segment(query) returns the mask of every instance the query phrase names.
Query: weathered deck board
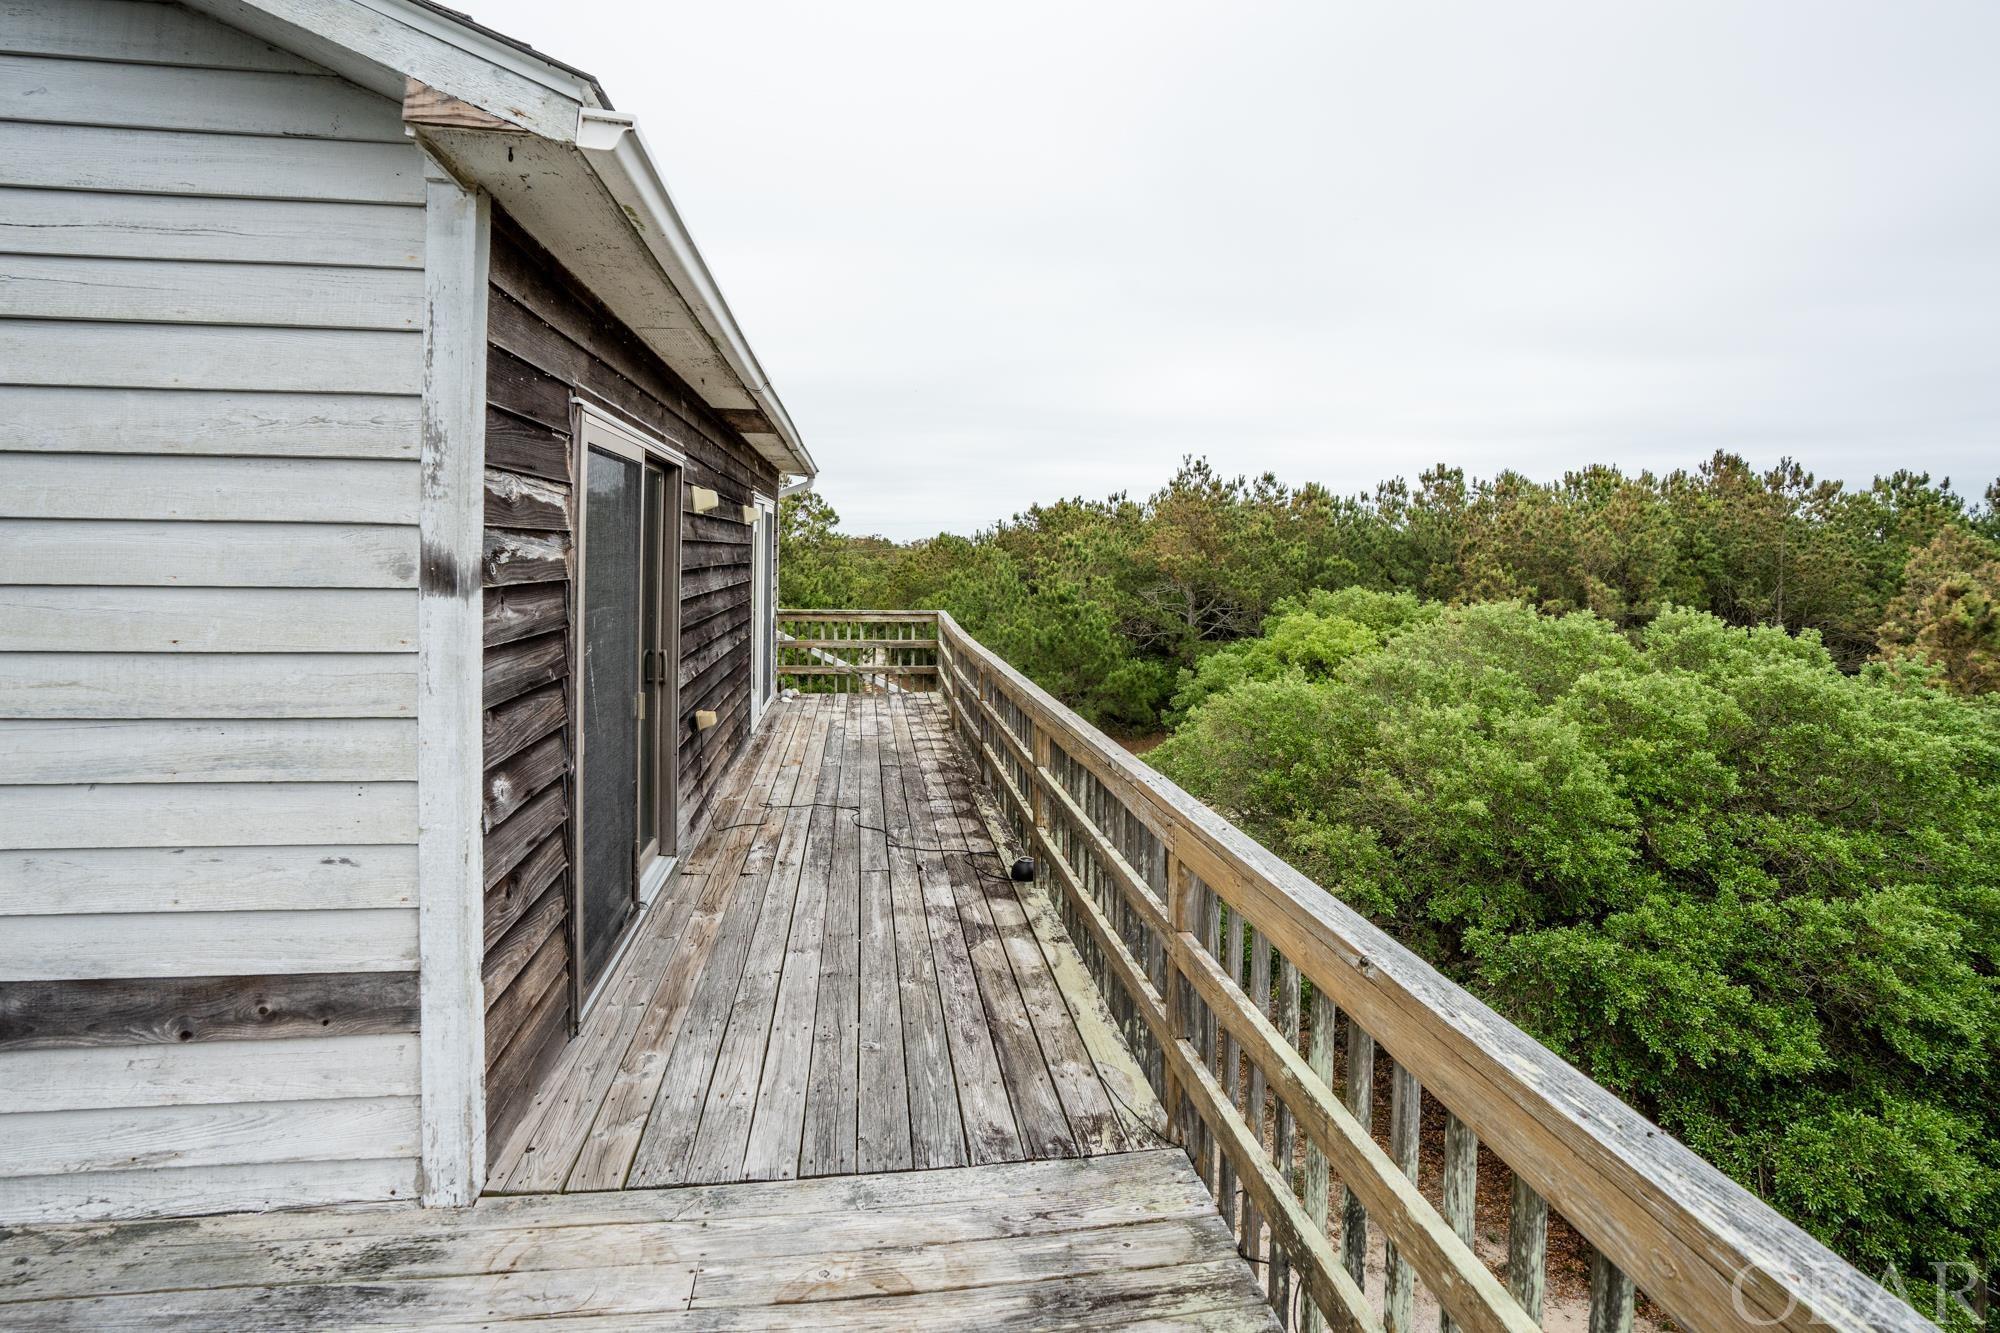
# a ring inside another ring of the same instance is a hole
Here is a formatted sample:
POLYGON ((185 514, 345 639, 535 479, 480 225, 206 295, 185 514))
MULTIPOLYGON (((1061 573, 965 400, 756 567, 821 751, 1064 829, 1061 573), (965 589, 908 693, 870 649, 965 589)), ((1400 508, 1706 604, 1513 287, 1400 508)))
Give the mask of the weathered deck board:
POLYGON ((836 696, 823 706, 842 710, 839 796, 834 814, 820 980, 799 1174, 854 1174, 857 1131, 859 1044, 860 855, 857 819, 860 779, 860 722, 852 696, 836 696))
POLYGON ((885 736, 888 701, 883 695, 851 696, 864 721, 857 828, 860 842, 859 1055, 856 1167, 863 1172, 906 1170, 913 1166, 912 1117, 905 1061, 905 1026, 902 1015, 886 820, 882 758, 885 742, 893 747, 893 735, 885 736))
MULTIPOLYGON (((750 839, 750 831, 732 828, 737 808, 724 805, 716 834, 697 847, 648 911, 632 948, 556 1069, 545 1078, 517 1132, 495 1157, 487 1188, 521 1191, 560 1190, 587 1154, 592 1182, 568 1188, 615 1188, 623 1184, 659 1084, 667 1049, 713 943, 723 910, 737 887, 733 871, 750 839), (732 873, 711 875, 708 870, 733 856, 732 873), (634 1098, 635 1081, 646 1095, 634 1098), (602 1125, 603 1140, 591 1129, 602 1125)), ((741 762, 752 773, 775 759, 776 731, 765 731, 741 762)))
POLYGON ((801 876, 775 997, 771 1028, 760 1073, 750 1137, 744 1150, 744 1179, 788 1179, 797 1175, 811 1065, 833 835, 838 800, 843 724, 836 709, 816 709, 816 729, 823 732, 818 773, 809 788, 803 775, 797 793, 806 804, 807 832, 801 876))
POLYGON ((793 750, 772 789, 770 807, 781 828, 764 901, 752 937, 700 1123, 682 1179, 695 1182, 740 1180, 753 1120, 761 1071, 768 1046, 784 958, 805 862, 804 850, 812 811, 798 799, 802 787, 809 802, 825 747, 829 718, 823 714, 801 718, 791 742, 793 750))
POLYGON ((906 790, 907 767, 915 762, 905 710, 885 704, 888 743, 882 748, 882 771, 898 989, 903 1024, 913 1163, 918 1168, 965 1165, 968 1159, 923 892, 918 856, 919 837, 906 790))
MULTIPOLYGON (((755 927, 762 910, 777 838, 782 832, 786 812, 746 798, 737 817, 738 828, 749 835, 740 857, 728 855, 710 873, 736 877, 736 887, 668 1056, 660 1093, 640 1140, 627 1183, 638 1188, 686 1180, 685 1171, 755 927)), ((785 742, 774 740, 765 760, 750 775, 753 791, 769 793, 782 766, 768 760, 783 751, 785 742)), ((773 718, 774 736, 788 738, 802 719, 794 713, 773 718)))
POLYGON ((952 874, 963 873, 963 865, 949 862, 938 841, 935 816, 923 771, 931 761, 927 751, 919 750, 910 720, 916 710, 904 707, 898 720, 899 736, 910 738, 904 769, 907 799, 921 839, 917 847, 919 882, 940 993, 943 1019, 971 1163, 1017 1160, 1025 1156, 990 1029, 987 1025, 973 962, 960 927, 952 874))
MULTIPOLYGON (((990 875, 980 875, 980 885, 997 934, 1010 963, 1056 1093, 1080 1148, 1086 1155, 1117 1151, 1149 1141, 1130 1136, 1107 1090, 1108 1079, 1093 1061, 1076 1022, 1045 1022, 1042 1016, 1068 1009, 1020 896, 1021 885, 990 875)), ((959 828, 975 864, 1006 865, 1010 859, 1000 853, 977 801, 978 790, 964 767, 964 758, 954 745, 942 744, 933 751, 951 791, 959 828)), ((1080 1001, 1098 997, 1094 987, 1072 998, 1080 1001)))
POLYGON ((1026 1156, 1037 1158, 1067 1156, 1078 1150, 1034 1029, 1038 1015, 1029 1014, 989 908, 985 881, 989 876, 1000 880, 999 892, 1011 893, 1011 881, 989 847, 985 856, 975 857, 960 818, 972 808, 971 790, 955 769, 955 751, 939 715, 919 712, 915 717, 924 777, 931 794, 933 818, 949 866, 963 931, 1026 1156))
POLYGON ((1060 977, 1077 984, 1064 941, 1034 931, 984 824, 935 696, 805 696, 778 702, 718 796, 713 827, 666 890, 580 1036, 497 1161, 488 1189, 522 1194, 770 1180, 1097 1155, 1157 1141, 1129 1133, 1121 1112, 1134 1093, 1129 1072, 1106 1059, 1103 1037, 1078 1030, 1085 997, 1066 997, 1060 977))
POLYGON ((1143 1323, 1268 1330, 1277 1326, 1186 1158, 1169 1149, 1090 1159, 652 1191, 491 1197, 464 1211, 372 1207, 17 1231, 0 1238, 0 1325, 20 1329, 409 1327, 556 1319, 565 1327, 846 1327, 1104 1328, 1143 1323))

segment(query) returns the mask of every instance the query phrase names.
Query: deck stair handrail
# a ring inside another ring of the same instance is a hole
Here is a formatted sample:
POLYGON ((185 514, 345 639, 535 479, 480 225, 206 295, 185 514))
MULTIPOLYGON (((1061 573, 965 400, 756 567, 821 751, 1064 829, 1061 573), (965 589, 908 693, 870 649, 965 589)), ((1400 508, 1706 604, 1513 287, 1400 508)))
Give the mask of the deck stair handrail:
MULTIPOLYGON (((1444 1330, 1530 1330, 1542 1320, 1548 1216, 1552 1208, 1593 1247, 1591 1333, 1630 1329, 1636 1289, 1685 1328, 1931 1329, 1915 1311, 1207 807, 1143 764, 939 613, 920 613, 934 635, 934 673, 962 737, 1021 838, 1057 887, 1065 920, 1168 1111, 1174 1129, 1250 1257, 1263 1259, 1267 1292, 1287 1328, 1410 1329, 1417 1283, 1437 1302, 1444 1330), (1512 1171, 1504 1282, 1473 1251, 1480 1148, 1512 1171), (1443 1109, 1443 1179, 1437 1207, 1417 1185, 1425 1096, 1443 1109), (1372 1126, 1377 1076, 1389 1083, 1386 1148, 1372 1126), (1382 1240, 1380 1301, 1367 1297, 1370 1232, 1382 1240)), ((843 632, 866 640, 882 622, 913 638, 908 612, 877 622, 867 612, 794 614, 846 616, 843 632)))

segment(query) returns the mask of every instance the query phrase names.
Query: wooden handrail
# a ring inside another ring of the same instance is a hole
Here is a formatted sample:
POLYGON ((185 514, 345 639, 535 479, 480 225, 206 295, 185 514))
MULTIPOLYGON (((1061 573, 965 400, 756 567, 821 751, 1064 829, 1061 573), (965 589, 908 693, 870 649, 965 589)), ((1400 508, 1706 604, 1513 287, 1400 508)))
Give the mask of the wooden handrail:
POLYGON ((934 624, 938 613, 929 611, 886 611, 882 610, 781 608, 777 613, 779 619, 856 622, 886 624, 934 624))
POLYGON ((1931 1329, 1916 1312, 1224 819, 1122 749, 937 611, 936 624, 938 678, 959 732, 1017 828, 1060 886, 1066 915, 1112 1004, 1152 1062, 1170 1118, 1247 1248, 1261 1247, 1268 1228, 1270 1294, 1290 1326, 1407 1329, 1412 1279, 1434 1294, 1451 1328, 1527 1330, 1540 1318, 1545 1211, 1552 1206, 1593 1245, 1593 1328, 1630 1328, 1633 1286, 1688 1328, 1931 1329), (1516 1176, 1507 1288, 1470 1252, 1473 1182, 1480 1142, 1516 1176), (1448 1111, 1443 1213, 1415 1188, 1417 1104, 1426 1091, 1448 1111), (1391 1151, 1368 1137, 1369 1065, 1378 1044, 1392 1066, 1391 1151), (1358 1296, 1369 1225, 1389 1243, 1389 1292, 1380 1316, 1358 1296), (1333 1088, 1335 1012, 1347 1018, 1350 1082, 1345 1103, 1333 1088), (1309 1035, 1302 1028, 1298 978, 1314 988, 1309 1035), (1290 1136, 1296 1128, 1306 1147, 1303 1190, 1290 1136), (1344 1219, 1339 1253, 1325 1235, 1333 1217, 1344 1219), (1267 1094, 1276 1113, 1275 1134, 1267 1132, 1267 1094), (1238 1051, 1251 1077, 1238 1079, 1238 1051))

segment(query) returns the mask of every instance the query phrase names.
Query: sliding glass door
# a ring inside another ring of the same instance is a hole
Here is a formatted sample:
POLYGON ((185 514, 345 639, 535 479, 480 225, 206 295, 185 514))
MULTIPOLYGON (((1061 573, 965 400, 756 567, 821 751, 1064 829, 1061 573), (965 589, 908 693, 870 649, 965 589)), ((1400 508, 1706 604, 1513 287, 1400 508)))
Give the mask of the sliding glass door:
POLYGON ((674 760, 675 674, 670 633, 677 619, 678 521, 679 501, 678 472, 649 459, 645 474, 645 529, 642 553, 643 585, 642 613, 638 844, 642 887, 650 871, 674 849, 675 795, 672 766, 674 760))
POLYGON ((577 876, 576 947, 580 996, 587 999, 611 963, 640 907, 668 870, 675 847, 675 770, 680 470, 677 458, 622 423, 585 411, 581 417, 580 616, 575 684, 580 722, 576 792, 577 876))

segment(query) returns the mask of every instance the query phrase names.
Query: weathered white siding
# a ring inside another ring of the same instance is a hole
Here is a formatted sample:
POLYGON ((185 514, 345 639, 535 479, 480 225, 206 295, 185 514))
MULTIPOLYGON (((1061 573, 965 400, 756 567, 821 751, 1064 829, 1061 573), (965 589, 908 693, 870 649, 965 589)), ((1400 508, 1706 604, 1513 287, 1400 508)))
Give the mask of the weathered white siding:
POLYGON ((230 990, 201 980, 240 978, 246 997, 308 973, 351 1006, 373 977, 407 995, 417 966, 417 583, 425 168, 393 104, 244 34, 171 4, 108 0, 13 0, 0 10, 0 778, 0 1047, 0 1220, 108 1216, 412 1195, 418 1186, 419 1069, 414 1017, 329 1008, 323 1036, 291 1011, 279 1037, 178 1014, 230 990), (117 1009, 120 1019, 52 1044, 48 1015, 117 1009))

